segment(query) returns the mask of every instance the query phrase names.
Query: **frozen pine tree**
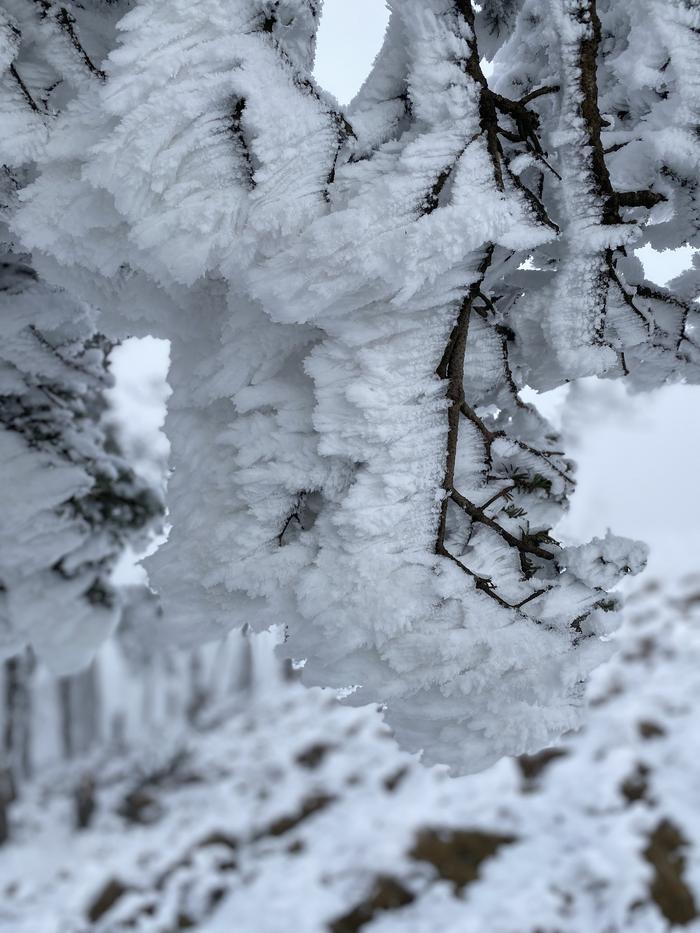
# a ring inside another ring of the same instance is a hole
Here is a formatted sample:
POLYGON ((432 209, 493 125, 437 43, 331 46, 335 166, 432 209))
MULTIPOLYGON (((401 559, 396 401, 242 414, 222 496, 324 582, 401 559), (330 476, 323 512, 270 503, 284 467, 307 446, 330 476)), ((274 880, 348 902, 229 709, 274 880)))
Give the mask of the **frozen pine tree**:
POLYGON ((30 73, 64 67, 57 89, 12 86, 18 114, 44 133, 10 225, 45 283, 100 311, 99 326, 112 337, 149 333, 172 341, 168 425, 174 471, 168 493, 173 533, 148 565, 174 639, 196 641, 236 625, 286 626, 285 651, 304 663, 305 681, 351 690, 352 702, 380 702, 400 742, 458 770, 479 768, 501 754, 533 750, 579 721, 585 675, 607 654, 602 637, 614 625, 615 583, 644 566, 644 546, 613 537, 565 548, 552 533, 575 487, 574 470, 552 428, 521 396, 525 385, 542 391, 586 375, 625 379, 639 389, 697 375, 697 269, 664 290, 646 281, 637 250, 698 245, 700 11, 695 0, 484 0, 393 0, 386 39, 366 83, 346 112, 316 83, 311 73, 321 4, 315 0, 216 0, 52 5, 20 2, 30 52, 45 57, 30 73))
POLYGON ((145 541, 162 508, 158 491, 139 478, 119 453, 102 421, 106 405, 104 393, 109 384, 105 340, 94 336, 94 324, 79 305, 36 281, 32 268, 23 264, 22 258, 6 252, 0 277, 2 385, 0 391, 0 459, 3 476, 1 491, 3 526, 0 548, 0 639, 0 651, 10 657, 29 642, 48 665, 58 672, 70 672, 85 662, 116 623, 119 603, 110 581, 111 570, 127 542, 145 541))
MULTIPOLYGON (((96 313, 79 299, 41 280, 23 248, 9 228, 20 195, 48 138, 56 106, 86 81, 100 80, 101 73, 78 37, 75 21, 69 9, 49 3, 4 3, 0 18, 1 50, 0 111, 2 119, 0 202, 0 445, 2 533, 0 537, 0 656, 12 657, 29 644, 50 667, 63 674, 82 665, 117 622, 119 603, 110 581, 111 570, 126 543, 146 536, 162 510, 159 492, 138 477, 120 454, 105 417, 110 343, 96 332, 96 313)), ((28 675, 15 658, 6 669, 22 676, 19 686, 29 695, 28 675)), ((9 699, 5 710, 6 738, 15 714, 9 699)), ((100 58, 105 50, 95 34, 95 44, 100 58)), ((6 741, 9 757, 19 745, 6 741)))

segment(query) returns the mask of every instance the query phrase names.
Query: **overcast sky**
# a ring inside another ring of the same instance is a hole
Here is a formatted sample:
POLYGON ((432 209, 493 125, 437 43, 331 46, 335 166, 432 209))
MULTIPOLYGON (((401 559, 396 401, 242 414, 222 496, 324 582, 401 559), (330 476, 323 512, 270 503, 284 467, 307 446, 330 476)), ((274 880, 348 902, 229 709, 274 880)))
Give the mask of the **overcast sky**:
POLYGON ((323 13, 319 31, 315 73, 318 81, 342 103, 349 103, 369 71, 374 58, 381 45, 389 14, 382 0, 324 0, 323 13))
MULTIPOLYGON (((565 391, 542 401, 549 410, 559 410, 573 454, 579 462, 578 490, 561 532, 568 538, 579 539, 605 533, 608 526, 617 533, 647 540, 652 546, 648 575, 678 577, 700 569, 700 496, 695 494, 700 453, 700 389, 676 386, 648 395, 629 398, 621 385, 604 382, 575 391, 566 409, 561 411, 565 391)), ((316 78, 343 103, 347 103, 360 87, 382 42, 388 16, 383 0, 325 0, 319 35, 316 78)), ((645 254, 648 274, 663 283, 687 265, 687 256, 645 254)))

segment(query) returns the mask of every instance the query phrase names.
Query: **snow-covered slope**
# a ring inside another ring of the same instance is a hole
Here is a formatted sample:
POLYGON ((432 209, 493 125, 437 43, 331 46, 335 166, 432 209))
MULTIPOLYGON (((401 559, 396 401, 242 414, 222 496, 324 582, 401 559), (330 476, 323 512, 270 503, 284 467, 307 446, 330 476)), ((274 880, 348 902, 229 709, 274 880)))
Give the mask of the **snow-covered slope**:
POLYGON ((620 637, 620 654, 597 675, 591 692, 592 710, 586 730, 534 758, 506 759, 480 775, 451 780, 442 769, 426 769, 393 745, 375 711, 344 709, 322 692, 291 686, 271 700, 259 699, 242 710, 209 709, 196 729, 162 736, 116 755, 106 752, 69 771, 52 773, 32 787, 14 813, 15 842, 0 852, 0 930, 15 933, 72 933, 193 929, 216 933, 282 933, 290 928, 309 933, 483 933, 661 933, 672 928, 700 929, 700 784, 698 707, 700 703, 700 579, 671 596, 651 587, 635 597, 620 637), (96 778, 96 809, 89 829, 75 833, 70 788, 88 771, 96 778))

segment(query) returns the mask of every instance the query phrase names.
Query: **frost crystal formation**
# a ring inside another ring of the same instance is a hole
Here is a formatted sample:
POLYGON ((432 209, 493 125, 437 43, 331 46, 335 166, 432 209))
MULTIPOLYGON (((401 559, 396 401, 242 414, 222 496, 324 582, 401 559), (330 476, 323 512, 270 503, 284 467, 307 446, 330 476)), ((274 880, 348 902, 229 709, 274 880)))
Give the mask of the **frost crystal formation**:
POLYGON ((551 535, 575 487, 573 469, 553 428, 520 396, 522 387, 546 390, 587 375, 625 379, 638 390, 697 376, 698 267, 663 289, 646 280, 636 250, 699 245, 700 8, 695 0, 488 0, 393 0, 385 42, 361 91, 345 111, 311 77, 319 0, 91 0, 83 3, 17 0, 4 3, 0 110, 19 203, 9 209, 10 228, 60 309, 69 301, 99 310, 98 325, 111 338, 148 334, 171 340, 169 540, 147 563, 174 638, 195 641, 247 622, 257 629, 283 623, 288 655, 304 661, 305 682, 352 690, 351 702, 380 702, 400 743, 458 771, 479 769, 501 755, 535 750, 578 723, 587 673, 605 656, 616 603, 608 589, 644 565, 644 547, 612 536, 567 549, 551 535))

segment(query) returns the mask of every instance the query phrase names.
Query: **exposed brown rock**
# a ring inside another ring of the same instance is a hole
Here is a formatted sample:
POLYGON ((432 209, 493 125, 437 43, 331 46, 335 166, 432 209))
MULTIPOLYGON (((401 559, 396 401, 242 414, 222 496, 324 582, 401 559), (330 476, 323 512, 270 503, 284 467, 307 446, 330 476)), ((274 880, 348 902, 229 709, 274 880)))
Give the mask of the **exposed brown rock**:
POLYGON ((305 750, 296 756, 296 762, 301 766, 310 770, 318 768, 332 749, 331 745, 324 743, 315 743, 305 750))
POLYGON ((643 764, 638 764, 636 770, 620 785, 620 791, 629 804, 646 798, 648 793, 648 782, 649 768, 643 764))
POLYGON ((393 793, 404 779, 408 775, 409 771, 408 767, 402 767, 385 778, 383 782, 383 786, 388 793, 393 793))
POLYGON ((122 883, 119 879, 113 878, 108 881, 99 892, 94 899, 87 910, 87 916, 91 923, 95 923, 109 911, 124 894, 128 892, 130 888, 122 883))
POLYGON ((259 839, 265 836, 280 836, 295 828, 311 816, 327 807, 335 798, 324 794, 320 794, 305 799, 302 803, 299 811, 295 814, 279 818, 269 825, 267 829, 255 835, 255 839, 259 839))
POLYGON ((531 755, 521 755, 516 760, 523 777, 527 783, 534 782, 552 762, 567 755, 566 750, 559 748, 547 748, 531 755))
POLYGON ((495 855, 502 846, 514 843, 517 837, 475 830, 425 829, 419 833, 414 846, 409 854, 415 860, 428 862, 434 866, 441 878, 452 882, 457 892, 477 879, 482 863, 495 855))
POLYGON ((641 737, 647 740, 662 737, 666 735, 666 731, 662 726, 652 721, 647 720, 639 722, 638 729, 641 737))
POLYGON ((373 920, 377 914, 385 911, 396 910, 409 904, 415 899, 413 894, 408 890, 397 880, 388 876, 380 876, 376 880, 370 893, 366 899, 354 907, 351 911, 331 922, 329 926, 329 933, 356 933, 364 926, 373 920))
POLYGON ((673 925, 687 925, 698 918, 697 906, 692 892, 685 882, 684 875, 686 861, 683 851, 687 843, 678 828, 669 820, 663 818, 650 837, 644 856, 656 872, 650 886, 650 896, 666 919, 673 925))

